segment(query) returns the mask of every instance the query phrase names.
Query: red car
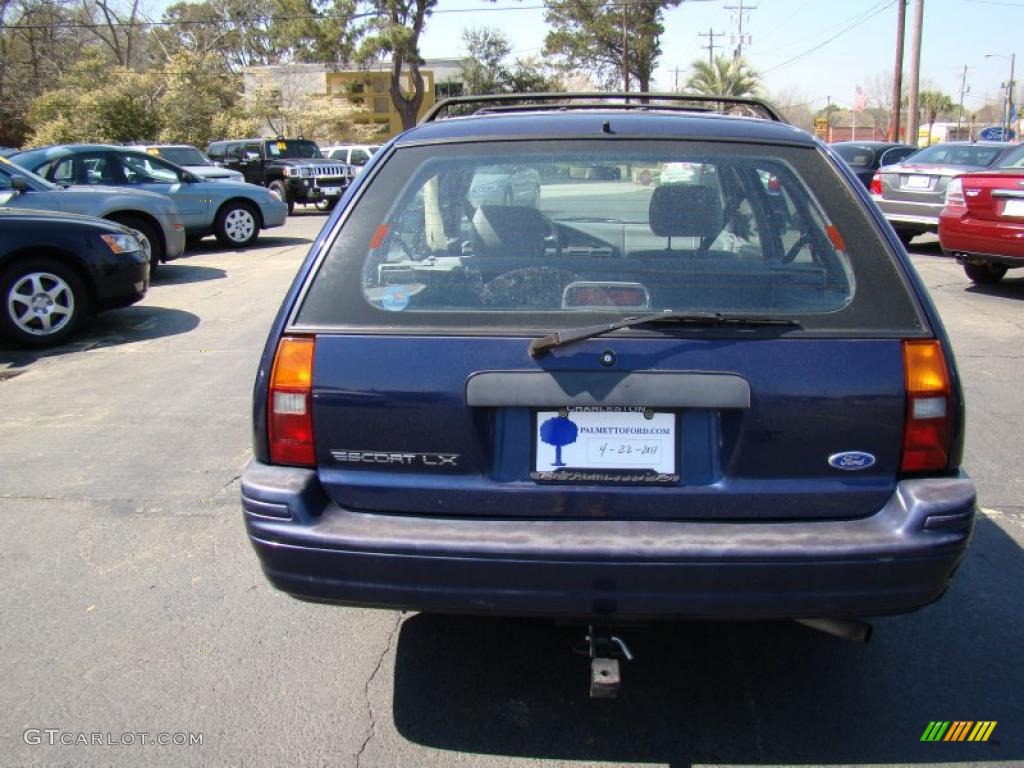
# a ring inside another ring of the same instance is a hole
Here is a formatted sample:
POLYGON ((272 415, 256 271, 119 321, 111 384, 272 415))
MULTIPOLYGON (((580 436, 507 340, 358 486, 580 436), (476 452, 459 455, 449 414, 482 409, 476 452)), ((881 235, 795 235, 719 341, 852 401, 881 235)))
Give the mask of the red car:
POLYGON ((999 165, 988 170, 961 175, 947 186, 944 209, 940 213, 938 233, 943 252, 956 257, 963 266, 968 277, 975 283, 997 283, 1010 268, 1024 267, 1024 145, 1005 157, 999 165))

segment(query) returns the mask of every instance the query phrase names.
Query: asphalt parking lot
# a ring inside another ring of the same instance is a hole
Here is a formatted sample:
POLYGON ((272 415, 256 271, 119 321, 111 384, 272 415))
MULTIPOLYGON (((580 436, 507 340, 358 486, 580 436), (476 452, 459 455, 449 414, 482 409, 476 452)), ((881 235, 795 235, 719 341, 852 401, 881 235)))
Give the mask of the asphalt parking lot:
POLYGON ((638 659, 626 666, 623 699, 594 702, 586 698, 587 660, 570 652, 582 631, 536 622, 464 619, 301 604, 268 588, 243 533, 237 479, 248 458, 250 393, 257 359, 280 298, 325 217, 309 209, 263 235, 258 247, 236 253, 208 240, 189 256, 162 268, 142 304, 104 315, 70 344, 38 354, 0 345, 0 511, 4 523, 0 636, 0 766, 499 766, 627 764, 670 765, 1024 764, 1024 611, 1024 472, 1021 468, 1024 364, 1024 274, 987 288, 972 287, 956 264, 941 256, 934 238, 921 238, 910 250, 951 333, 968 399, 967 469, 976 480, 983 509, 970 553, 950 593, 940 602, 913 615, 876 620, 874 641, 861 647, 787 623, 682 625, 625 630, 638 659), (932 720, 993 720, 999 723, 986 743, 921 743, 921 735, 932 720))

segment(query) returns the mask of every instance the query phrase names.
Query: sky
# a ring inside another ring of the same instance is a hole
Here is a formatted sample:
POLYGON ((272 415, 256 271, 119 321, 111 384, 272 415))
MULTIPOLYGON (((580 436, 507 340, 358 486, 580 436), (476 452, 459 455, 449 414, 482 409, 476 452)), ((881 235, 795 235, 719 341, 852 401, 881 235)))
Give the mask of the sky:
MULTIPOLYGON (((744 56, 760 74, 768 93, 796 96, 814 110, 825 106, 829 97, 840 106, 851 106, 857 86, 870 93, 872 83, 893 73, 897 16, 896 0, 742 0, 743 7, 757 7, 743 14, 744 56)), ((1024 48, 1020 32, 1024 27, 1024 0, 925 0, 921 63, 922 87, 935 87, 959 101, 960 79, 966 64, 968 89, 963 106, 969 112, 1000 98, 1000 84, 1009 79, 1010 57, 1024 48)), ((510 39, 515 56, 523 57, 540 54, 547 29, 540 0, 440 0, 434 15, 428 22, 420 50, 425 58, 449 58, 463 54, 461 35, 465 27, 494 27, 510 39)), ((741 0, 685 0, 677 7, 664 11, 665 32, 653 90, 666 91, 685 81, 695 58, 707 59, 707 37, 697 37, 700 32, 726 33, 715 37, 716 53, 732 52, 737 31, 737 11, 726 8, 740 6, 741 0)), ((907 72, 914 3, 908 5, 904 68, 907 72)), ((1013 78, 1024 81, 1024 71, 1013 78)))

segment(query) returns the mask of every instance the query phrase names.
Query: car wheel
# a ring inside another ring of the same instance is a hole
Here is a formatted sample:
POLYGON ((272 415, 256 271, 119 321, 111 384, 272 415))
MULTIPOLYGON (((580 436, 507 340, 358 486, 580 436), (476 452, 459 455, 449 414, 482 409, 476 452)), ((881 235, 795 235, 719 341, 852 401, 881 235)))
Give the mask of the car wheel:
POLYGON ((215 225, 215 235, 220 243, 230 246, 248 246, 256 240, 260 231, 258 214, 250 205, 237 201, 233 201, 224 205, 217 214, 215 225))
POLYGON ((72 269, 57 261, 45 258, 32 258, 12 264, 0 276, 0 294, 3 304, 0 313, 0 330, 19 345, 31 347, 41 347, 59 344, 74 332, 88 313, 88 296, 82 281, 72 269))
POLYGON ((293 214, 295 205, 293 200, 289 196, 287 188, 283 181, 276 180, 271 182, 268 186, 269 189, 277 193, 281 200, 287 204, 289 215, 293 214))
POLYGON ((999 282, 1007 272, 1007 267, 995 264, 976 264, 964 263, 964 270, 968 278, 973 282, 977 284, 994 284, 999 282))
POLYGON ((334 209, 337 203, 339 198, 335 197, 330 198, 323 198, 315 202, 315 206, 318 211, 323 211, 328 212, 334 209))
POLYGON ((162 239, 154 227, 146 221, 140 218, 132 216, 125 216, 111 219, 117 223, 135 230, 141 234, 143 241, 143 250, 149 252, 150 270, 151 274, 155 272, 163 259, 165 251, 162 239))

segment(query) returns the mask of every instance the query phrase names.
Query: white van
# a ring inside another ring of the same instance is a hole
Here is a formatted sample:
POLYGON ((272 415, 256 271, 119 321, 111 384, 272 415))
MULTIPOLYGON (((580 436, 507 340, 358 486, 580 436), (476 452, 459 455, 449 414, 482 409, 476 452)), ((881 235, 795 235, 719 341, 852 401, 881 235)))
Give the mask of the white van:
POLYGON ((369 145, 345 144, 321 148, 324 156, 332 159, 339 160, 347 164, 354 166, 357 173, 370 159, 375 152, 380 149, 380 145, 369 145))

